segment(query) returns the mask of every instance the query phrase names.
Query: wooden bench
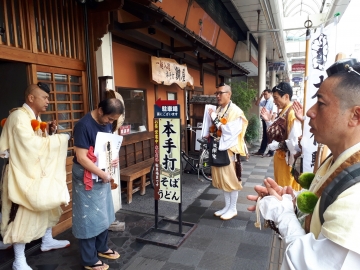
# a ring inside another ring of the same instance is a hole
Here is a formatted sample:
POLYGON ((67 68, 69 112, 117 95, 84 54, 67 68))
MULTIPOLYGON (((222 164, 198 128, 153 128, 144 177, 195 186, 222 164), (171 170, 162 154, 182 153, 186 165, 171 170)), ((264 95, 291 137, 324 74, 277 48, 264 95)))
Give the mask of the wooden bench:
POLYGON ((145 188, 150 182, 146 180, 146 175, 150 172, 151 168, 154 158, 154 132, 140 132, 135 134, 125 135, 124 137, 122 145, 120 149, 119 157, 120 167, 120 180, 124 182, 124 187, 126 182, 126 186, 120 190, 127 193, 127 203, 132 203, 132 194, 138 191, 140 191, 141 196, 145 194, 145 188))
POLYGON ((146 175, 150 172, 152 164, 153 164, 154 160, 155 159, 151 158, 144 161, 135 164, 123 169, 120 169, 120 179, 127 182, 127 188, 123 188, 126 189, 127 198, 127 202, 129 205, 132 201, 132 194, 140 190, 140 195, 145 195, 146 191, 146 175), (135 189, 134 186, 134 181, 139 178, 140 178, 140 183, 135 189))

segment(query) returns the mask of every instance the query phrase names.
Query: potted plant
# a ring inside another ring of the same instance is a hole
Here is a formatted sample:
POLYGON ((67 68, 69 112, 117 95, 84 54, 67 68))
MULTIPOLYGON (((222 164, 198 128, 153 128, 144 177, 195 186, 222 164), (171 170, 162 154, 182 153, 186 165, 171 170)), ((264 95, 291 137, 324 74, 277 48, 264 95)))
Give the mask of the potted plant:
POLYGON ((245 135, 245 139, 248 145, 259 139, 260 122, 259 118, 255 114, 249 115, 249 111, 253 105, 253 102, 257 95, 256 85, 255 87, 253 80, 250 80, 247 82, 242 81, 238 82, 231 82, 232 94, 232 101, 242 109, 248 120, 248 126, 245 135))

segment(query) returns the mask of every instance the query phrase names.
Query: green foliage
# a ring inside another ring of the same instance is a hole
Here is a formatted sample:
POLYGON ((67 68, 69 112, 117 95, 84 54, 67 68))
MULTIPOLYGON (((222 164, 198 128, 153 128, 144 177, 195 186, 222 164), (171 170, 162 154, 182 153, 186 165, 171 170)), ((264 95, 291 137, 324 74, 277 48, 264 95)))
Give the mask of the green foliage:
POLYGON ((258 117, 256 115, 252 115, 249 119, 248 117, 248 125, 247 129, 245 133, 245 140, 249 143, 251 143, 259 138, 260 121, 258 117))
POLYGON ((298 180, 301 187, 305 189, 309 189, 310 186, 313 179, 315 175, 314 173, 309 172, 305 172, 300 175, 298 180))
POLYGON ((257 97, 257 91, 255 90, 255 86, 253 82, 253 80, 249 80, 249 82, 243 82, 245 81, 231 83, 232 95, 231 100, 243 110, 246 116, 248 114, 251 107, 252 107, 255 97, 257 97))
POLYGON ((245 140, 249 143, 251 143, 259 138, 260 120, 256 115, 251 115, 249 118, 249 111, 253 105, 254 100, 257 96, 257 91, 255 86, 253 80, 249 80, 248 82, 240 81, 242 82, 235 82, 231 83, 232 95, 231 100, 243 110, 249 122, 245 135, 245 140))
POLYGON ((297 196, 297 205, 299 209, 302 213, 308 213, 306 214, 312 213, 315 207, 318 200, 318 197, 312 192, 308 191, 304 191, 297 196))

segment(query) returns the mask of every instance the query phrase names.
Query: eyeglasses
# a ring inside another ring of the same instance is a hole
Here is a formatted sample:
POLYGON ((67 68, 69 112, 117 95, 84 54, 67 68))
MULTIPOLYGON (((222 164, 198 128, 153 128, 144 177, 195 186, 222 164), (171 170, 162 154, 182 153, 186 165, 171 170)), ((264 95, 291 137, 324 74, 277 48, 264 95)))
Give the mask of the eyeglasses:
POLYGON ((329 77, 339 72, 346 71, 349 73, 353 73, 359 76, 360 76, 360 74, 351 67, 358 63, 357 62, 356 58, 350 58, 346 59, 342 59, 338 61, 333 64, 326 70, 328 77, 329 77))
POLYGON ((225 91, 220 91, 218 92, 213 93, 216 95, 214 96, 216 96, 226 93, 230 93, 225 91))

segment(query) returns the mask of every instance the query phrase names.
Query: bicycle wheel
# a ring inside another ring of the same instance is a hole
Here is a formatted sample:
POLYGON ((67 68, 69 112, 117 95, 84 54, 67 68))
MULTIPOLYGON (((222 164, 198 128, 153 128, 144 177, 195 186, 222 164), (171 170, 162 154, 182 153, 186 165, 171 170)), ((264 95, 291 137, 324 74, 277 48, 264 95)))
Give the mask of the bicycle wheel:
POLYGON ((151 167, 150 174, 150 184, 153 189, 154 189, 154 162, 151 167))
MULTIPOLYGON (((197 158, 192 157, 187 155, 183 150, 181 153, 182 160, 186 162, 184 168, 183 167, 183 172, 187 174, 197 174, 197 168, 199 163, 197 158)), ((184 163, 183 164, 184 166, 184 163)))
POLYGON ((204 149, 200 157, 199 162, 200 169, 203 176, 206 180, 211 181, 212 181, 211 168, 209 161, 209 153, 207 149, 204 149))

